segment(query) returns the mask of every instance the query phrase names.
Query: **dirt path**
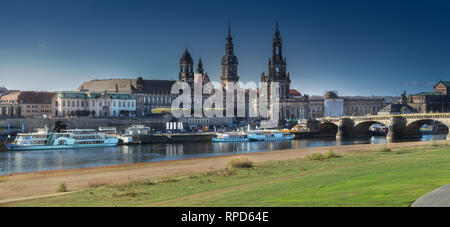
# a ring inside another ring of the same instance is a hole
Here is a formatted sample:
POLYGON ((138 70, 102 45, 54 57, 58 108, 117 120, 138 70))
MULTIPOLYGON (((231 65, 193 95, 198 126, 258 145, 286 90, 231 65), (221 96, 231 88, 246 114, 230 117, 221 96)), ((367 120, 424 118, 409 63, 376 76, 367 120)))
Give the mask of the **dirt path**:
MULTIPOLYGON (((69 170, 60 170, 13 174, 0 176, 0 203, 5 200, 18 199, 46 195, 55 193, 58 185, 62 182, 65 182, 69 191, 80 190, 95 185, 101 184, 124 183, 134 180, 151 179, 173 176, 180 176, 209 171, 223 169, 228 161, 237 156, 247 157, 254 162, 276 161, 290 159, 302 158, 309 154, 320 152, 325 152, 331 149, 338 153, 373 150, 378 149, 384 146, 383 144, 372 145, 370 144, 354 145, 283 150, 223 156, 190 159, 158 162, 120 165, 69 170)), ((387 144, 392 148, 397 148, 424 145, 431 143, 429 142, 407 142, 387 144)))

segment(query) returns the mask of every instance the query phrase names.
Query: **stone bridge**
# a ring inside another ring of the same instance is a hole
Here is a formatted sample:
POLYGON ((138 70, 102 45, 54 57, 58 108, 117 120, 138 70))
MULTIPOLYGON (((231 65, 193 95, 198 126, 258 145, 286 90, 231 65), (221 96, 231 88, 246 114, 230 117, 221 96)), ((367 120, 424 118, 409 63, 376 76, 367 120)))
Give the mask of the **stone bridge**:
MULTIPOLYGON (((371 137, 369 127, 374 124, 382 124, 388 127, 389 131, 387 135, 388 139, 419 138, 421 137, 420 128, 425 124, 429 124, 434 121, 439 122, 450 128, 450 113, 432 113, 430 114, 415 114, 393 115, 382 115, 362 116, 350 117, 328 118, 322 118, 314 120, 311 125, 313 125, 312 129, 326 135, 334 135, 338 138, 365 137, 371 137)), ((449 133, 446 138, 450 139, 449 133)))

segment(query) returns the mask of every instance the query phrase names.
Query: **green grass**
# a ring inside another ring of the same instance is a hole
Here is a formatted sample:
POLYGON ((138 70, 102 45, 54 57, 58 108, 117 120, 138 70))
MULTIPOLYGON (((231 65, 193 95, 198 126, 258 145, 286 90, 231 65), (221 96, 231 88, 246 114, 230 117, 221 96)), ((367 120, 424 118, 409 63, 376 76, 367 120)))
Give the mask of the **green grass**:
MULTIPOLYGON (((450 146, 444 145, 433 145, 423 147, 414 147, 402 149, 394 149, 390 152, 381 152, 377 150, 370 152, 355 152, 334 158, 314 160, 292 160, 255 164, 249 168, 238 168, 232 172, 224 170, 177 178, 160 179, 159 181, 148 180, 119 185, 99 185, 77 193, 54 197, 20 202, 7 205, 14 206, 170 206, 409 206, 414 200, 438 187, 450 183, 450 146)), ((335 153, 329 152, 328 156, 334 157, 335 153)))

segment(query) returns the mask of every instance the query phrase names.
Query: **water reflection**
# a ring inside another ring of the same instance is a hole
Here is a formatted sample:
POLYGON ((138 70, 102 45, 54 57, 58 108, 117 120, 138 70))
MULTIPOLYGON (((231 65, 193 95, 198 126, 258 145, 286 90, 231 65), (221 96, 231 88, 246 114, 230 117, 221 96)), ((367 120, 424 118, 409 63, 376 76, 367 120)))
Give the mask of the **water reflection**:
MULTIPOLYGON (((378 144, 387 142, 385 137, 374 137, 363 139, 345 139, 341 140, 331 139, 306 139, 287 141, 259 142, 229 143, 213 143, 209 142, 199 143, 167 144, 157 144, 134 146, 127 146, 100 148, 36 151, 7 152, 4 147, 0 149, 0 175, 11 173, 59 169, 67 169, 120 164, 145 162, 170 160, 199 157, 213 156, 236 153, 242 153, 299 148, 329 146, 341 145, 364 144, 378 144)), ((426 135, 420 140, 445 140, 447 135, 426 135)))

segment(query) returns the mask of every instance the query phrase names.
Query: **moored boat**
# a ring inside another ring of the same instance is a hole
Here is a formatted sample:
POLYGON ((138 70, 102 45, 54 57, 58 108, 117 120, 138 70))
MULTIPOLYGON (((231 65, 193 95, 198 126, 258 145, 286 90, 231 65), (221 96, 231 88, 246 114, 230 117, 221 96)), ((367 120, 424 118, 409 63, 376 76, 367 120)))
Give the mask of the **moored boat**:
POLYGON ((12 151, 29 150, 42 150, 78 148, 103 147, 117 146, 118 142, 117 138, 108 135, 104 133, 100 133, 90 129, 76 129, 72 130, 64 130, 60 132, 50 132, 43 130, 32 133, 19 133, 13 143, 5 144, 8 150, 12 151))
POLYGON ((295 135, 289 133, 276 131, 254 131, 252 132, 248 132, 248 134, 247 136, 250 140, 255 141, 274 141, 289 140, 293 140, 295 137, 295 135))
POLYGON ((217 136, 211 139, 214 142, 248 142, 249 140, 249 139, 246 134, 233 134, 219 133, 215 135, 217 136))

